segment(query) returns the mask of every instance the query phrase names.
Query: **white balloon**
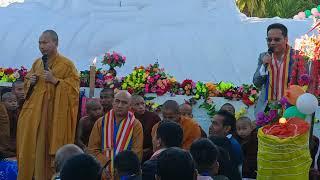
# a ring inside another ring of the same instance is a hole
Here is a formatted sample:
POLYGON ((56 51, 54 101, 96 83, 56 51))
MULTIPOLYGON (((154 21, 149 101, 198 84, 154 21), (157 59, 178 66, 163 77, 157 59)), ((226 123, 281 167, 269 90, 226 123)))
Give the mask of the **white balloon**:
POLYGON ((298 20, 299 18, 298 14, 297 16, 296 14, 293 18, 293 19, 298 20))
POLYGON ((317 8, 313 8, 312 7, 311 12, 313 15, 317 13, 318 13, 318 9, 317 8))
POLYGON ((304 114, 308 114, 309 115, 313 113, 317 110, 318 106, 318 101, 316 97, 313 94, 307 93, 304 94, 298 97, 296 105, 299 111, 304 114))

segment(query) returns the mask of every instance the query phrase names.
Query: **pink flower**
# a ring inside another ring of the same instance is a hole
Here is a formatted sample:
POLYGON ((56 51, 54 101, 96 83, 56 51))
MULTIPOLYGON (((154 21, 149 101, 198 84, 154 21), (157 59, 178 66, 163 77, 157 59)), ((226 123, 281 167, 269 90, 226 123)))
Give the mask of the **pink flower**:
POLYGON ((151 90, 152 93, 155 93, 157 91, 156 87, 152 87, 151 90))
POLYGON ((124 62, 126 61, 126 57, 124 55, 122 58, 124 62))
POLYGON ((155 79, 149 76, 148 79, 149 84, 150 83, 154 83, 155 79))
POLYGON ((119 58, 118 54, 113 54, 114 59, 117 61, 119 60, 119 58))
POLYGON ((110 57, 110 53, 106 53, 107 57, 110 57))
POLYGON ((257 94, 257 91, 255 90, 251 90, 251 94, 253 95, 257 94))

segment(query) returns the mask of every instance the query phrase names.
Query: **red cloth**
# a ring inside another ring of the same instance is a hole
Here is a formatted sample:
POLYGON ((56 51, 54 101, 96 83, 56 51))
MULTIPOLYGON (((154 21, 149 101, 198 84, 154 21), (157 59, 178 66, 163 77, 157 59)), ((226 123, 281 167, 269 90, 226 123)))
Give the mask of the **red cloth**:
POLYGON ((263 128, 263 132, 266 134, 276 136, 280 138, 284 138, 297 136, 306 133, 309 129, 309 124, 303 120, 298 118, 291 118, 284 124, 279 124, 279 123, 268 125, 264 127, 263 128))

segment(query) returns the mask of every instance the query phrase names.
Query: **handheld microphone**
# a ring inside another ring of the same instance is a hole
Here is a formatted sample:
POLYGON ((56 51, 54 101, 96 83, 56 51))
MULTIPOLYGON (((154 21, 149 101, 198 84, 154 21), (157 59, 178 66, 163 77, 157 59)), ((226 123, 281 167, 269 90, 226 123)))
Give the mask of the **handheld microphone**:
MULTIPOLYGON (((267 53, 268 54, 272 57, 272 55, 274 51, 273 47, 269 47, 267 53)), ((267 71, 268 64, 263 65, 265 66, 265 71, 267 71)))
MULTIPOLYGON (((48 55, 46 54, 45 53, 42 57, 42 59, 44 70, 48 71, 49 70, 48 65, 48 55)), ((34 88, 36 84, 35 82, 34 84, 30 85, 30 86, 27 92, 25 100, 27 101, 31 96, 33 92, 34 88)))

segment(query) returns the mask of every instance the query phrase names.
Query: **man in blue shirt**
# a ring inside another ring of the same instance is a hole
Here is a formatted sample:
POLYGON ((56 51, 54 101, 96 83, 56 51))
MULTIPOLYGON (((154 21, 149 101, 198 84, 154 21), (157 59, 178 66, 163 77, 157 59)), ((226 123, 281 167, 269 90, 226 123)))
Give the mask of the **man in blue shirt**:
POLYGON ((219 137, 226 137, 229 139, 231 146, 230 152, 229 153, 231 162, 233 162, 235 167, 239 169, 240 176, 242 171, 243 156, 241 148, 241 146, 237 141, 236 139, 232 137, 236 130, 236 120, 234 116, 230 112, 223 110, 219 110, 213 118, 212 124, 210 127, 210 132, 212 133, 211 135, 219 137))

